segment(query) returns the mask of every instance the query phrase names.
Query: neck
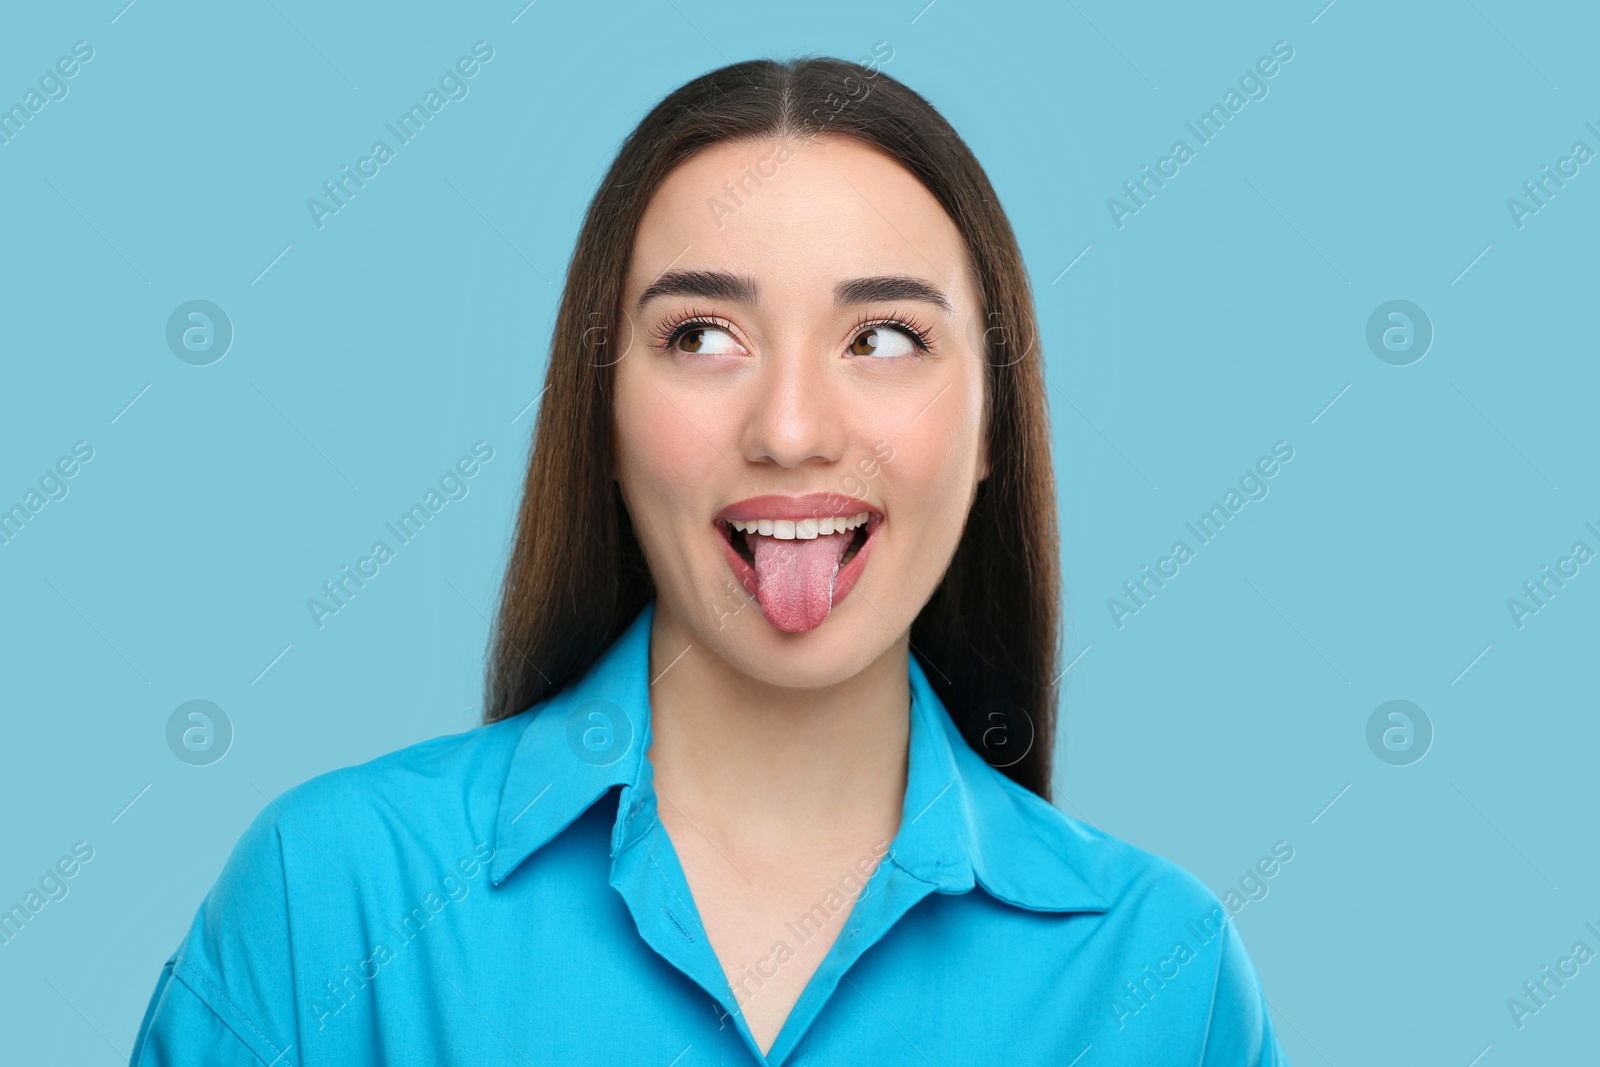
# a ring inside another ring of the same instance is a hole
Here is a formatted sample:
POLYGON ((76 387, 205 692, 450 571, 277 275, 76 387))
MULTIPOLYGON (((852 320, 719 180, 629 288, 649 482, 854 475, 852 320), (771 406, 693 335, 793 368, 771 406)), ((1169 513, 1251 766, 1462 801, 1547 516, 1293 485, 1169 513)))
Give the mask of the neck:
POLYGON ((657 792, 697 825, 721 839, 759 849, 829 850, 847 841, 891 840, 899 825, 905 790, 911 702, 904 635, 862 671, 832 685, 807 690, 774 686, 749 676, 694 641, 689 631, 658 601, 650 639, 651 760, 657 792))

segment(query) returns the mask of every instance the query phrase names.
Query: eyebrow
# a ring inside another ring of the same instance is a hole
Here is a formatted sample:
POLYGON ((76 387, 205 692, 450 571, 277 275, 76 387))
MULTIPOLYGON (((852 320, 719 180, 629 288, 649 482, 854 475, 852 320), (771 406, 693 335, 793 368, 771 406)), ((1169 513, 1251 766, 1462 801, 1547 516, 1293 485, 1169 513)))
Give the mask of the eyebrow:
MULTIPOLYGON (((675 270, 663 273, 643 291, 637 304, 639 309, 655 297, 673 295, 719 299, 754 305, 759 303, 759 286, 752 277, 725 271, 675 270)), ((838 307, 889 300, 912 300, 930 303, 940 308, 948 315, 953 311, 951 302, 941 289, 921 279, 902 275, 887 275, 852 279, 838 283, 834 286, 834 304, 838 307)))

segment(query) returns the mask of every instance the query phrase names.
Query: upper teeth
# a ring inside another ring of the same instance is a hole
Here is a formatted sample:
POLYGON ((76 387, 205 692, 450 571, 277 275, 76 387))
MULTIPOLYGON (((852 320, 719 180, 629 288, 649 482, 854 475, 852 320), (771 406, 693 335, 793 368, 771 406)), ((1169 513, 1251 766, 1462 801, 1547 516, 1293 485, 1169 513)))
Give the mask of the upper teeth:
POLYGON ((776 519, 730 520, 730 524, 735 530, 772 536, 779 539, 812 539, 818 536, 845 532, 854 529, 867 521, 870 513, 864 511, 854 516, 816 517, 794 520, 776 519))

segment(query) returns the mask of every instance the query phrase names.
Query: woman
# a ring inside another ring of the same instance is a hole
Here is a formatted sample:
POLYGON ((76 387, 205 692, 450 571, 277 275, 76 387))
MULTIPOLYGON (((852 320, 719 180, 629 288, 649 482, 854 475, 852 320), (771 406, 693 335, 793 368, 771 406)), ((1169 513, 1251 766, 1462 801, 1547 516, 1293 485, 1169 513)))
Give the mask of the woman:
POLYGON ((697 79, 662 100, 626 141, 587 213, 569 272, 493 647, 485 725, 316 778, 271 803, 245 834, 157 986, 133 1055, 134 1064, 635 1063, 1267 1064, 1284 1062, 1251 963, 1217 899, 1186 872, 1065 816, 1047 802, 1058 668, 1057 542, 1043 375, 1026 273, 999 200, 967 146, 926 101, 879 70, 885 52, 861 67, 830 59, 742 62, 697 79))

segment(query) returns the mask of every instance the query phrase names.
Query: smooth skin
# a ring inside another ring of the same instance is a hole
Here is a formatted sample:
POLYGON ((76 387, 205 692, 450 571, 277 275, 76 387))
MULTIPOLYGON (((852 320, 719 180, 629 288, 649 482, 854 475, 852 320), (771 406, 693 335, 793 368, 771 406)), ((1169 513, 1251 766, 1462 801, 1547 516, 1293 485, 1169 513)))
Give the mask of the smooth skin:
POLYGON ((631 336, 615 370, 615 474, 658 591, 651 641, 652 761, 661 819, 682 864, 702 922, 760 1049, 769 1050, 794 1004, 849 916, 846 909, 801 945, 788 929, 861 861, 875 862, 899 827, 905 788, 910 696, 906 665, 909 628, 939 582, 959 542, 979 481, 988 474, 980 310, 960 232, 929 192, 891 157, 848 137, 723 144, 706 149, 674 171, 654 196, 639 227, 623 294, 631 336), (860 581, 819 627, 803 634, 779 631, 734 581, 712 518, 727 505, 756 495, 831 492, 863 499, 884 510, 884 523, 860 581), (660 295, 638 307, 645 288, 667 271, 728 271, 755 280, 755 303, 703 295, 660 295), (904 298, 836 306, 834 286, 843 280, 911 276, 942 290, 951 308, 904 298), (857 326, 864 318, 909 318, 933 336, 926 354, 893 326, 857 326), (659 348, 662 334, 690 312, 717 320, 659 348), (764 160, 762 185, 746 178, 736 211, 725 187, 764 160), (794 954, 779 964, 778 941, 794 954))

